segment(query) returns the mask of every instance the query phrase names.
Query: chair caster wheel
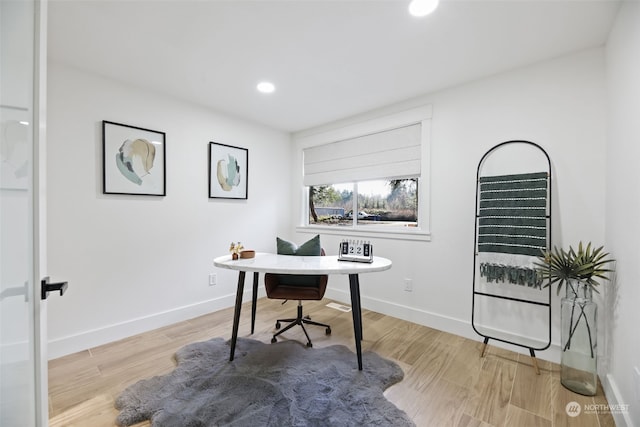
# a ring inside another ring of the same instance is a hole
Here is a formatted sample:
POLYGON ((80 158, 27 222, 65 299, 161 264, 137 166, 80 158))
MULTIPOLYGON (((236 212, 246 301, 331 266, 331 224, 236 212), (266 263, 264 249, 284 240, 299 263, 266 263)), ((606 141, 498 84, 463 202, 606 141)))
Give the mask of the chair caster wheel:
POLYGON ((310 348, 314 346, 311 344, 313 343, 309 342, 305 345, 310 348))
POLYGON ((309 315, 305 315, 304 318, 308 320, 312 320, 311 319, 309 315))
POLYGON ((276 322, 275 327, 276 329, 280 329, 281 327, 281 326, 280 322, 276 322))
POLYGON ((326 335, 330 335, 331 333, 331 328, 327 327, 325 333, 326 331, 326 335))
POLYGON ((277 340, 274 336, 271 340, 271 343, 276 343, 277 341, 277 340))

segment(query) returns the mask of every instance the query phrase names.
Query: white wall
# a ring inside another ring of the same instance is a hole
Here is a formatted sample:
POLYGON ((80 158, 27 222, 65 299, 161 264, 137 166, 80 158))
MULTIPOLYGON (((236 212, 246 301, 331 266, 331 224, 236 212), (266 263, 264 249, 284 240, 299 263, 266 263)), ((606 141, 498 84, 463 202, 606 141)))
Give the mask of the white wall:
MULTIPOLYGON (((516 139, 530 140, 542 146, 551 157, 553 174, 553 245, 576 245, 580 240, 604 244, 604 205, 604 199, 605 119, 604 54, 602 49, 594 49, 457 87, 295 135, 299 138, 378 116, 426 104, 433 105, 431 140, 431 242, 422 242, 382 239, 373 239, 376 254, 392 259, 394 264, 390 271, 361 278, 363 307, 461 335, 480 339, 471 328, 471 314, 476 176, 478 162, 485 152, 500 142, 516 139), (404 292, 403 278, 413 278, 413 292, 404 292)), ((559 361, 559 302, 553 290, 552 348, 537 355, 542 358, 559 361)), ((334 278, 330 283, 329 296, 349 301, 346 284, 334 278)), ((301 181, 292 184, 292 195, 296 204, 302 206, 301 181)), ((337 248, 340 237, 325 235, 321 237, 325 248, 337 248)), ((294 147, 293 159, 299 155, 294 147)))
POLYGON ((49 69, 48 174, 48 250, 49 274, 53 280, 69 280, 69 291, 64 296, 49 298, 49 353, 52 358, 233 305, 238 274, 213 268, 212 259, 227 252, 229 242, 241 240, 247 247, 265 251, 274 249, 276 235, 285 235, 291 221, 289 188, 290 140, 289 135, 179 101, 78 71, 52 62, 49 69), (166 197, 102 195, 102 119, 166 132, 167 178, 166 197), (207 183, 208 145, 210 141, 249 148, 249 186, 247 201, 209 199, 207 183), (208 273, 218 273, 218 286, 208 287, 208 273))
POLYGON ((616 416, 617 425, 640 425, 640 378, 636 378, 635 385, 639 391, 634 393, 634 367, 640 370, 640 342, 638 330, 640 323, 640 282, 640 246, 638 240, 640 233, 640 171, 638 167, 640 156, 640 122, 637 117, 640 111, 640 2, 625 2, 620 10, 606 48, 608 107, 606 230, 607 246, 617 260, 617 281, 608 294, 609 318, 607 350, 609 355, 607 366, 609 374, 605 383, 608 399, 617 403, 629 405, 629 411, 616 416))

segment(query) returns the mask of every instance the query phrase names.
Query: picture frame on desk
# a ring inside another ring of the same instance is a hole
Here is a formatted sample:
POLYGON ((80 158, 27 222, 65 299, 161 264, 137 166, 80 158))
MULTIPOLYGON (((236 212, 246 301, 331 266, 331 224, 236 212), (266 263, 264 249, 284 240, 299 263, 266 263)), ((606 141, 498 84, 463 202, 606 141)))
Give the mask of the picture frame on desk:
POLYGON ((118 194, 156 196, 166 196, 166 136, 164 132, 104 120, 102 124, 103 146, 103 194, 118 194))
POLYGON ((246 200, 248 197, 248 149, 214 142, 209 142, 209 175, 208 173, 209 198, 228 199, 242 199, 246 200))

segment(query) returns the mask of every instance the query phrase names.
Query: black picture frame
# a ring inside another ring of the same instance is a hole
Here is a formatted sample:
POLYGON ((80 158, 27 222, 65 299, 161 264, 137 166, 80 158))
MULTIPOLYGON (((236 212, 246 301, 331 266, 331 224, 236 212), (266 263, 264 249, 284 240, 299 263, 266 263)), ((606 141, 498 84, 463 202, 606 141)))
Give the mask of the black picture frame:
POLYGON ((209 142, 209 169, 208 178, 209 198, 218 199, 248 199, 248 149, 214 142, 209 142))
POLYGON ((159 131, 103 120, 102 125, 103 147, 103 194, 118 194, 156 196, 166 196, 166 133, 159 131))

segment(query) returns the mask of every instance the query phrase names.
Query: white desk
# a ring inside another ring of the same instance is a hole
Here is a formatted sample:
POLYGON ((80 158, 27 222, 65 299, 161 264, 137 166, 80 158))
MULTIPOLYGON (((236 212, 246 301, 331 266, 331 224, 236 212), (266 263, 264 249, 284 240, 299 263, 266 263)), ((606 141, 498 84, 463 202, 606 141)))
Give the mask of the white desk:
POLYGON ((216 267, 239 271, 230 354, 230 360, 233 360, 237 338, 244 286, 246 272, 254 272, 253 289, 251 334, 254 330, 259 273, 292 274, 301 274, 312 275, 325 274, 329 275, 340 274, 349 276, 353 322, 358 364, 358 369, 362 370, 361 342, 362 338, 362 324, 359 279, 359 274, 383 271, 391 268, 392 262, 386 258, 374 257, 373 262, 369 263, 339 261, 337 256, 297 256, 279 255, 268 253, 256 253, 255 258, 247 259, 232 260, 230 255, 222 256, 213 260, 216 267))

